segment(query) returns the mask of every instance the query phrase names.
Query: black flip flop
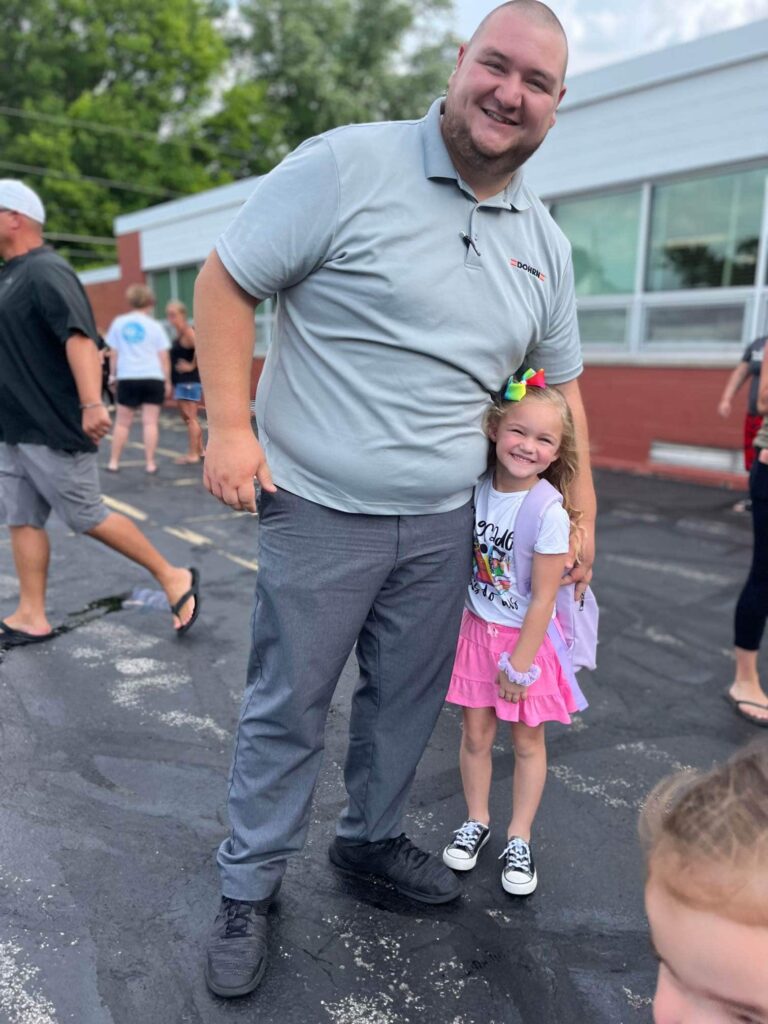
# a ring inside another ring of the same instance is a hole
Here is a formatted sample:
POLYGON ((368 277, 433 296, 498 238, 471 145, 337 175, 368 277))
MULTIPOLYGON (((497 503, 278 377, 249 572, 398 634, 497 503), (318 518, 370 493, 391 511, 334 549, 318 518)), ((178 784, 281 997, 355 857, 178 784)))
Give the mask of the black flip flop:
POLYGON ((762 704, 757 702, 746 700, 739 700, 734 697, 729 690, 723 692, 723 697, 739 716, 757 727, 768 728, 768 717, 763 718, 759 718, 750 714, 744 710, 742 706, 754 707, 768 711, 768 704, 762 704))
POLYGON ((188 632, 197 619, 199 613, 201 597, 200 596, 200 576, 198 570, 191 566, 189 569, 192 577, 191 586, 179 599, 176 603, 171 606, 171 610, 174 615, 178 616, 180 610, 190 598, 194 598, 194 608, 191 616, 189 620, 176 630, 176 635, 180 636, 188 632))
POLYGON ((46 634, 40 635, 31 634, 25 631, 15 629, 11 627, 4 621, 0 620, 0 646, 11 647, 28 645, 43 642, 52 639, 54 635, 53 631, 46 634))

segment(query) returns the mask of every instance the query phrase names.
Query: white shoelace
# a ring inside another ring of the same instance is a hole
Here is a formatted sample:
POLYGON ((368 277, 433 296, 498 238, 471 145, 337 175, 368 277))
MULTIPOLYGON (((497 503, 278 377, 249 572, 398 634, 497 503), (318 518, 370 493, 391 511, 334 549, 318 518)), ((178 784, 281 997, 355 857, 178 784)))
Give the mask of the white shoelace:
POLYGON ((468 820, 458 829, 454 831, 455 838, 452 845, 464 849, 471 850, 479 838, 485 826, 481 823, 474 820, 468 820))
POLYGON ((508 841, 504 850, 498 859, 506 859, 505 870, 510 870, 521 871, 531 875, 531 858, 529 844, 518 837, 512 837, 508 841))

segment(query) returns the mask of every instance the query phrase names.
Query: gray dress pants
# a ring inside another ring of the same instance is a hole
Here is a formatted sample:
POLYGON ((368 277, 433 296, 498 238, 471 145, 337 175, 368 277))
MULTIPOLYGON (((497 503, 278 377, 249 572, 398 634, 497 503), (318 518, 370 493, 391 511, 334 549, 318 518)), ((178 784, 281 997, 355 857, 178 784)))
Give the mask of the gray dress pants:
POLYGON ((345 774, 348 803, 337 826, 338 835, 350 841, 371 842, 399 835, 401 818, 415 771, 436 722, 449 682, 472 557, 472 503, 447 513, 407 516, 382 516, 344 513, 308 501, 282 490, 260 496, 259 563, 247 683, 237 730, 229 791, 230 834, 217 853, 224 896, 253 900, 270 897, 279 887, 288 857, 302 848, 308 828, 311 802, 323 750, 326 715, 342 668, 355 644, 360 676, 353 699, 345 774))

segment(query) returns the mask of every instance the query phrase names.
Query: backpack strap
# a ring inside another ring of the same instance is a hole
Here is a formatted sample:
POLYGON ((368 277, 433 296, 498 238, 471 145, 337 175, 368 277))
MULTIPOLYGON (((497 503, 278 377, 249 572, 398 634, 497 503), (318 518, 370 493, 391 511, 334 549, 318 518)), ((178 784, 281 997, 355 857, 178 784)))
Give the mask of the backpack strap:
POLYGON ((546 480, 541 479, 528 493, 522 503, 516 518, 514 528, 513 557, 516 581, 520 595, 527 598, 531 591, 532 567, 535 543, 538 536, 541 519, 548 508, 555 503, 562 504, 563 498, 559 491, 546 480))

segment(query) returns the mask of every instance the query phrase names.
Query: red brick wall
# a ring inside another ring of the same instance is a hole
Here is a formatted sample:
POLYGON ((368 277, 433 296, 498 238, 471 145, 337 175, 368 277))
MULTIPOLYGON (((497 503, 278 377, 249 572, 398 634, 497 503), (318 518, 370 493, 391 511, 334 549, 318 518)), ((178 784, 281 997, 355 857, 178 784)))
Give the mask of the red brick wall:
MULTIPOLYGON (((622 465, 640 470, 648 470, 651 443, 655 441, 738 450, 742 447, 743 418, 746 411, 747 385, 736 397, 730 419, 724 420, 717 415, 717 404, 731 369, 669 369, 654 367, 588 366, 581 379, 581 388, 589 421, 593 453, 596 465, 622 465)), ((729 474, 722 474, 722 482, 733 482, 729 474)))
POLYGON ((98 329, 104 334, 112 320, 127 309, 125 295, 127 287, 132 284, 145 283, 146 277, 141 268, 140 249, 140 234, 135 232, 117 237, 117 252, 121 275, 119 280, 86 285, 85 289, 93 309, 98 329))
POLYGON ((125 300, 125 286, 121 280, 86 285, 85 289, 93 309, 97 326, 101 334, 104 335, 114 317, 125 311, 126 307, 125 300))

